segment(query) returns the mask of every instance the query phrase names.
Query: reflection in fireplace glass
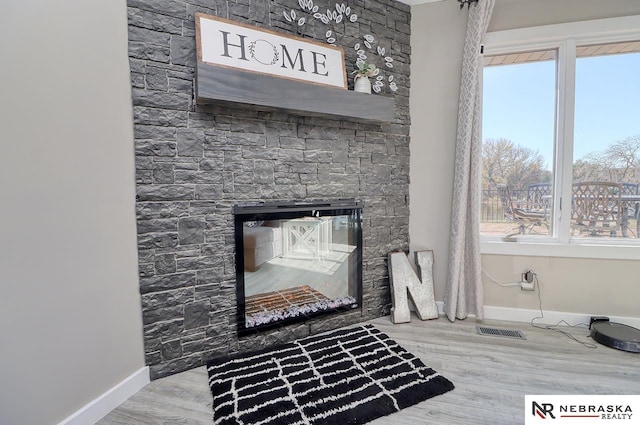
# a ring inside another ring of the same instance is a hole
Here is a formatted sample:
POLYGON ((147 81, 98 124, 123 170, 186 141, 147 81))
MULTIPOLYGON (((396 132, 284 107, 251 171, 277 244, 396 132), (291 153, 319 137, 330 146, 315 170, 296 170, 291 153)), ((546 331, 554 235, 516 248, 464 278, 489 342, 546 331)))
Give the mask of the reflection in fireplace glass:
POLYGON ((315 210, 282 213, 277 212, 248 215, 236 215, 236 231, 241 230, 242 236, 236 235, 236 241, 242 243, 242 267, 238 274, 239 319, 242 328, 249 329, 286 321, 300 320, 317 314, 348 308, 356 308, 359 304, 361 263, 360 209, 315 210))

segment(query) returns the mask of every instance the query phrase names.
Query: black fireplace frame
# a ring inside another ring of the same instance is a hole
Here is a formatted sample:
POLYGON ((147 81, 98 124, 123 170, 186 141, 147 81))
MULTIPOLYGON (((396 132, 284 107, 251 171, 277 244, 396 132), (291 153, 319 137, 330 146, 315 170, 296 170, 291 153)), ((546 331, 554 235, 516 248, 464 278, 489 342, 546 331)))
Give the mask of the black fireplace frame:
POLYGON ((363 206, 362 202, 354 199, 340 199, 325 201, 302 201, 268 202, 245 205, 235 205, 233 209, 235 232, 237 329, 239 336, 246 336, 294 323, 300 323, 312 318, 354 310, 362 307, 362 263, 363 251, 362 228, 362 214, 363 206), (356 301, 352 304, 307 314, 270 323, 247 327, 245 321, 245 288, 244 276, 243 227, 244 223, 253 221, 282 220, 306 217, 348 216, 349 220, 352 239, 356 244, 355 256, 349 264, 350 273, 354 273, 353 291, 356 301))

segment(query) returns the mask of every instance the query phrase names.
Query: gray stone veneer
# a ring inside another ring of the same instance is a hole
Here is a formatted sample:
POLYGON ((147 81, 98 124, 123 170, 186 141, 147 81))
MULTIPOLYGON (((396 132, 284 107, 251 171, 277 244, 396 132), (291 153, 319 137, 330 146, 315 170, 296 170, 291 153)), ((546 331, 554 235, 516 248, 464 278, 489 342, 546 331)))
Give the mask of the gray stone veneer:
MULTIPOLYGON (((345 22, 331 27, 311 18, 302 28, 285 21, 283 10, 299 10, 298 0, 128 0, 129 46, 134 124, 137 190, 137 222, 140 284, 146 360, 153 379, 199 366, 214 356, 255 349, 390 313, 390 294, 386 258, 389 251, 408 250, 409 188, 409 116, 410 6, 391 0, 358 0, 345 2, 358 16, 357 23, 345 22), (313 117, 220 104, 209 106, 196 105, 194 98, 195 37, 194 12, 201 12, 287 33, 303 35, 323 42, 327 28, 336 31, 339 45, 345 49, 347 70, 351 71, 357 55, 352 46, 366 34, 373 35, 394 59, 393 75, 400 90, 375 94, 395 97, 395 122, 384 124, 367 124, 327 117, 313 117), (354 197, 363 201, 363 309, 347 313, 334 315, 240 339, 236 335, 233 204, 261 200, 337 199, 354 197)), ((315 0, 321 11, 335 8, 335 2, 315 0)))

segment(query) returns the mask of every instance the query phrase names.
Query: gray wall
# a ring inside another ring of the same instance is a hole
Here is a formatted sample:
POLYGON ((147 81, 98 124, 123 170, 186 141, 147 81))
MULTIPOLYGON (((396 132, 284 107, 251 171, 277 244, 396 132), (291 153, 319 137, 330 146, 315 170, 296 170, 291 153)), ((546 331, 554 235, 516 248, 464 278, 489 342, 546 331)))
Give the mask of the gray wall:
POLYGON ((565 0, 561 1, 553 0, 497 0, 489 31, 496 31, 535 26, 608 18, 640 14, 640 3, 636 0, 565 0))
POLYGON ((123 1, 92 2, 90 7, 82 0, 66 0, 62 2, 9 0, 0 2, 0 91, 1 95, 0 120, 2 153, 0 159, 0 335, 0 424, 56 424, 144 366, 135 232, 133 140, 127 50, 126 8, 123 1))
MULTIPOLYGON (((301 29, 285 21, 283 11, 298 10, 298 1, 250 0, 243 2, 180 0, 129 0, 129 50, 133 92, 134 126, 137 172, 137 222, 146 360, 153 379, 200 365, 211 357, 254 349, 389 313, 390 299, 386 257, 389 251, 409 249, 409 119, 410 7, 392 0, 348 2, 358 17, 357 22, 328 26, 312 19, 301 29), (194 15, 197 11, 305 37, 323 42, 328 28, 337 32, 338 45, 345 49, 347 69, 351 72, 356 56, 353 46, 371 33, 394 59, 393 74, 399 88, 396 94, 384 93, 395 100, 395 122, 388 124, 366 124, 327 117, 313 117, 224 105, 204 106, 194 104, 194 76, 195 60, 194 15), (236 333, 234 240, 232 208, 233 204, 269 200, 333 199, 356 198, 363 201, 363 310, 239 339, 236 333)), ((320 0, 313 2, 323 10, 336 4, 320 0)))
POLYGON ((411 131, 410 158, 411 198, 409 231, 411 236, 411 251, 430 249, 434 251, 434 285, 436 300, 442 301, 446 279, 448 255, 457 116, 461 63, 467 13, 466 8, 462 11, 453 1, 443 1, 412 7, 412 83, 410 99, 412 122, 411 131))
MULTIPOLYGON (((442 301, 444 293, 448 256, 451 203, 461 60, 467 11, 458 9, 454 2, 445 1, 412 7, 412 45, 413 51, 411 101, 411 193, 410 222, 411 250, 434 249, 436 262, 434 273, 436 298, 442 301), (415 77, 419 73, 425 77, 419 79, 415 77)), ((640 292, 633 277, 638 276, 640 263, 636 261, 513 256, 509 255, 483 255, 482 266, 499 281, 514 281, 522 271, 530 268, 539 273, 543 290, 545 310, 638 317, 637 299, 640 292)), ((489 30, 491 31, 574 21, 640 14, 640 2, 633 0, 497 0, 489 30)), ((484 277, 485 305, 517 308, 538 309, 538 298, 531 293, 500 288, 484 277)))

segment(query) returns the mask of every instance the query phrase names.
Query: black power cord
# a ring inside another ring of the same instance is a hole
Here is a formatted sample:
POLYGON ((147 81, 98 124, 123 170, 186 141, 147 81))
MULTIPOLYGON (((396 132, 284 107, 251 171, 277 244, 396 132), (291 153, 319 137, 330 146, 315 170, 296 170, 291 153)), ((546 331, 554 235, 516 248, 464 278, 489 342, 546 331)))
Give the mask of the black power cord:
POLYGON ((578 340, 575 336, 560 328, 560 324, 571 328, 584 327, 589 327, 583 323, 572 325, 564 320, 560 321, 554 325, 535 324, 534 322, 540 319, 544 319, 544 314, 542 306, 541 292, 537 275, 535 272, 530 271, 526 273, 532 273, 533 275, 534 283, 539 301, 539 306, 540 316, 535 317, 531 320, 530 325, 535 328, 554 331, 562 334, 578 343, 583 345, 588 348, 597 349, 597 345, 592 343, 578 340))

